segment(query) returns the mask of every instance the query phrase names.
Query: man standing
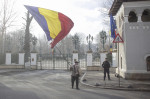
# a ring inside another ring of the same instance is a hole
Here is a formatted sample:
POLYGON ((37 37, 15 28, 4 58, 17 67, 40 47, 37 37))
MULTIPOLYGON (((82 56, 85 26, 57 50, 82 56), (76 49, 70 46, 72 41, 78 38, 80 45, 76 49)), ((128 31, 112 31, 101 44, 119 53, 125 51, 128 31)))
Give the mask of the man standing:
POLYGON ((79 87, 79 77, 80 75, 79 70, 80 68, 78 64, 80 62, 76 61, 75 60, 75 64, 71 67, 70 68, 71 72, 72 71, 71 79, 72 85, 72 90, 74 86, 74 82, 76 81, 76 89, 80 90, 79 89, 78 85, 79 87))
POLYGON ((105 82, 106 74, 107 72, 108 80, 110 80, 109 70, 110 66, 110 64, 107 59, 106 57, 105 60, 102 65, 102 66, 104 69, 104 80, 105 82))

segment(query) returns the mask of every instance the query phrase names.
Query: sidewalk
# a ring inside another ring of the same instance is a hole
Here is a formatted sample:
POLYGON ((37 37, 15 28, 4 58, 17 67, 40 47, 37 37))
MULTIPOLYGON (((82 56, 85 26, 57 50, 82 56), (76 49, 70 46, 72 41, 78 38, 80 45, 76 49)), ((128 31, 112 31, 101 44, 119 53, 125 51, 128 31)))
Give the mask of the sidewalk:
POLYGON ((103 71, 85 71, 85 72, 81 78, 81 83, 84 85, 96 88, 112 89, 119 90, 123 90, 138 91, 150 91, 150 80, 143 81, 135 80, 126 80, 122 78, 120 78, 120 87, 119 84, 119 80, 116 76, 115 78, 115 74, 111 73, 110 72, 110 76, 111 80, 108 80, 106 76, 106 80, 104 82, 103 77, 103 71))

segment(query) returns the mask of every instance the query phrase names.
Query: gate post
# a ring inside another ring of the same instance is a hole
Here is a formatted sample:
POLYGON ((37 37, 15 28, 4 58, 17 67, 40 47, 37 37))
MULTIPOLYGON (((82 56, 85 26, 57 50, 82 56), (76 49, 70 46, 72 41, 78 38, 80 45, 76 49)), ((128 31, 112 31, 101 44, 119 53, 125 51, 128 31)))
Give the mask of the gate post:
POLYGON ((73 51, 73 57, 72 64, 74 64, 74 60, 78 61, 78 51, 73 51))
POLYGON ((19 53, 19 65, 24 65, 24 54, 26 53, 19 53))
POLYGON ((102 63, 100 63, 102 67, 102 64, 105 60, 106 56, 107 58, 106 54, 108 53, 104 52, 101 52, 100 55, 100 62, 102 63))
POLYGON ((92 51, 87 51, 87 70, 92 70, 92 66, 93 66, 92 62, 93 60, 92 51))
POLYGON ((7 52, 6 55, 5 64, 7 65, 11 65, 11 52, 7 52))
POLYGON ((31 55, 31 61, 30 59, 31 63, 31 68, 36 69, 37 69, 37 53, 35 52, 36 53, 32 52, 31 55))

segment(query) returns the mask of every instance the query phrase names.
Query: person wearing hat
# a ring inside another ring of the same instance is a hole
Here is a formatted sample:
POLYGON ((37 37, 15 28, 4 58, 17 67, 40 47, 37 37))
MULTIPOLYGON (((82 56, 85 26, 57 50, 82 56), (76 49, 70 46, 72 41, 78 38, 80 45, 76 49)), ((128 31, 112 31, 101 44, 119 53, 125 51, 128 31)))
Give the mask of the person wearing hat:
POLYGON ((106 74, 107 72, 108 80, 112 80, 110 78, 109 72, 110 64, 107 59, 106 57, 105 60, 102 65, 102 66, 104 69, 104 80, 105 82, 106 74))
POLYGON ((80 70, 79 64, 78 60, 77 62, 76 60, 74 65, 70 67, 70 69, 72 72, 71 77, 72 89, 74 88, 74 83, 76 80, 76 89, 80 90, 79 89, 79 79, 80 75, 79 68, 80 70))

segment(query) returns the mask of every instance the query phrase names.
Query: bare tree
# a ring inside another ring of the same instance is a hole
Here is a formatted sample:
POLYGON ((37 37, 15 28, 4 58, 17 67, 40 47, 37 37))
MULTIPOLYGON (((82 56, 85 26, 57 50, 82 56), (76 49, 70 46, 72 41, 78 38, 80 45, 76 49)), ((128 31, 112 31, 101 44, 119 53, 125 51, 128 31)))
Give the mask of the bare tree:
POLYGON ((12 1, 8 0, 10 1, 6 0, 2 0, 4 1, 1 1, 0 16, 0 28, 1 34, 0 35, 0 39, 1 45, 0 43, 1 46, 0 47, 1 53, 4 53, 5 51, 5 46, 4 48, 5 44, 5 38, 7 31, 6 31, 11 25, 12 27, 12 23, 15 21, 16 15, 16 11, 15 13, 13 9, 14 9, 15 0, 10 0, 12 1))
POLYGON ((103 17, 104 15, 103 19, 103 23, 107 26, 109 26, 109 14, 108 14, 110 9, 112 5, 114 0, 104 0, 103 5, 101 7, 100 11, 102 14, 103 17))

